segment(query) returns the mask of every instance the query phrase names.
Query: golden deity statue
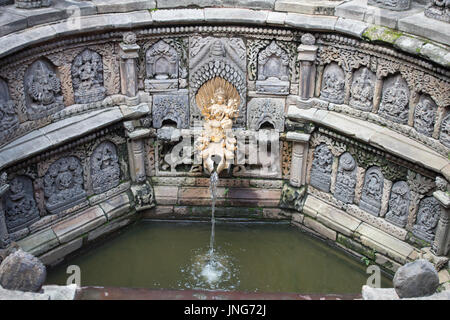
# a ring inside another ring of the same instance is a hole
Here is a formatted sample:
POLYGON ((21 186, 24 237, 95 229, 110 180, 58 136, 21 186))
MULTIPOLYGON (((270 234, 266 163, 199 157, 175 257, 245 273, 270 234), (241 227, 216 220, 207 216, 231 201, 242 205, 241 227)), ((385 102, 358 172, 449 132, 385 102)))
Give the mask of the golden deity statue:
POLYGON ((228 169, 234 161, 234 152, 236 148, 236 140, 233 135, 232 130, 233 121, 238 115, 238 107, 240 102, 240 98, 236 89, 233 85, 222 78, 217 77, 208 81, 200 88, 196 97, 196 101, 201 110, 204 117, 204 123, 202 132, 196 144, 199 151, 206 170, 211 174, 215 169, 218 174, 224 169, 228 169), (213 167, 216 163, 216 168, 213 167))

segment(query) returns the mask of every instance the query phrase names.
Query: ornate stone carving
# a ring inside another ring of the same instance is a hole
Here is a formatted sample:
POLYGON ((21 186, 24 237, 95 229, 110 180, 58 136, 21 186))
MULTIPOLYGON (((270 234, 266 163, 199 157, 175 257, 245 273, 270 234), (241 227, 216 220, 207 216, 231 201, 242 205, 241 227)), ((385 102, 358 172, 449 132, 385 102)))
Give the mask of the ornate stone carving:
POLYGON ((424 12, 427 17, 442 21, 449 23, 450 21, 450 1, 448 0, 431 0, 424 12))
POLYGON ((112 142, 106 141, 98 145, 95 149, 91 157, 90 163, 92 187, 95 194, 104 192, 117 186, 120 181, 120 174, 119 161, 115 145, 112 142))
POLYGON ((46 199, 46 208, 51 214, 58 213, 75 205, 84 201, 86 197, 86 193, 83 189, 83 170, 80 162, 76 157, 71 156, 60 159, 54 162, 49 168, 44 177, 44 191, 46 199))
POLYGON ((239 113, 238 117, 234 122, 240 126, 245 125, 247 85, 246 76, 246 48, 242 39, 236 38, 190 37, 189 82, 189 90, 191 102, 190 108, 191 125, 197 120, 201 120, 201 115, 200 111, 203 106, 198 106, 195 97, 200 87, 206 82, 216 77, 221 77, 233 85, 239 93, 239 113))
POLYGON ((303 204, 303 200, 306 194, 306 189, 304 186, 300 188, 293 187, 286 183, 283 187, 281 195, 280 204, 280 208, 292 209, 296 210, 300 212, 302 209, 303 204))
POLYGON ((165 120, 170 120, 176 123, 178 128, 189 128, 189 100, 187 94, 174 94, 170 95, 153 95, 153 106, 152 110, 153 122, 153 128, 161 128, 165 120))
POLYGON ((273 41, 263 50, 259 52, 258 59, 258 79, 256 82, 256 88, 257 92, 262 93, 276 94, 285 95, 289 94, 289 67, 290 59, 288 54, 273 41))
POLYGON ((441 143, 450 148, 450 112, 449 112, 442 121, 441 126, 440 135, 439 139, 441 143))
POLYGON ((160 40, 146 51, 146 70, 147 78, 145 81, 145 90, 151 92, 157 92, 174 90, 178 89, 178 79, 179 59, 177 51, 164 41, 160 40))
POLYGON ((410 0, 368 0, 368 4, 382 8, 398 11, 401 11, 406 10, 410 8, 410 0))
POLYGON ((418 132, 427 136, 432 136, 434 128, 436 115, 437 107, 433 100, 428 95, 422 95, 415 109, 414 118, 414 127, 418 132))
POLYGON ((105 97, 106 90, 103 85, 103 66, 102 57, 97 53, 89 49, 86 49, 75 57, 71 67, 73 90, 74 88, 75 103, 83 104, 103 100, 105 97))
POLYGON ((31 120, 39 119, 64 108, 63 102, 63 98, 61 94, 61 84, 51 64, 44 60, 38 60, 31 65, 27 70, 25 74, 24 85, 28 118, 31 120))
POLYGON ((344 103, 345 89, 344 91, 345 83, 345 79, 343 70, 335 63, 331 63, 325 68, 322 81, 322 87, 320 95, 320 98, 333 103, 340 104, 344 103))
POLYGON ((408 124, 408 118, 409 110, 408 106, 409 102, 409 90, 406 82, 401 76, 397 75, 386 80, 383 86, 383 91, 379 114, 383 117, 394 122, 402 124, 408 124))
POLYGON ((10 188, 7 193, 5 202, 6 208, 6 223, 9 233, 12 233, 26 227, 40 219, 39 211, 34 198, 33 185, 31 179, 25 176, 16 176, 10 183, 10 188))
POLYGON ((333 155, 326 144, 321 144, 315 148, 314 153, 314 158, 312 164, 310 179, 310 184, 318 189, 326 192, 330 192, 331 178, 332 165, 333 159, 333 155))
POLYGON ((365 67, 355 72, 351 88, 351 94, 350 105, 355 108, 360 110, 367 111, 371 111, 373 104, 374 90, 376 78, 375 74, 365 67))
POLYGON ((15 106, 13 101, 11 100, 6 82, 0 79, 0 142, 1 146, 8 136, 17 130, 19 126, 19 123, 17 115, 15 111, 15 106))
POLYGON ((248 104, 247 108, 248 113, 247 117, 248 127, 251 130, 258 130, 263 128, 270 129, 270 128, 275 129, 280 132, 284 131, 284 118, 285 101, 284 99, 268 98, 252 98, 248 104))
POLYGON ((356 162, 349 152, 345 152, 347 153, 342 154, 339 160, 339 163, 337 175, 335 190, 334 194, 335 198, 345 203, 353 203, 355 192, 356 181, 357 173, 357 166, 356 162))
POLYGON ((408 185, 405 181, 400 181, 393 184, 390 195, 389 204, 389 209, 385 217, 386 220, 392 223, 397 226, 403 228, 406 226, 408 217, 410 200, 410 191, 408 185))
POLYGON ((133 185, 131 188, 133 196, 134 196, 135 204, 135 209, 138 211, 149 209, 155 206, 154 199, 154 194, 153 189, 151 185, 148 181, 145 181, 145 183, 137 185, 133 185))
POLYGON ((419 206, 416 223, 413 227, 413 234, 419 238, 430 242, 434 239, 436 227, 440 217, 441 209, 438 199, 437 201, 434 197, 428 197, 421 200, 419 206))
POLYGON ((15 4, 17 8, 26 9, 30 9, 43 7, 47 7, 51 6, 52 2, 52 0, 15 0, 15 4))
POLYGON ((360 201, 360 208, 378 217, 381 207, 381 201, 383 193, 384 179, 383 175, 381 171, 378 167, 370 167, 366 172, 364 180, 364 184, 360 201))

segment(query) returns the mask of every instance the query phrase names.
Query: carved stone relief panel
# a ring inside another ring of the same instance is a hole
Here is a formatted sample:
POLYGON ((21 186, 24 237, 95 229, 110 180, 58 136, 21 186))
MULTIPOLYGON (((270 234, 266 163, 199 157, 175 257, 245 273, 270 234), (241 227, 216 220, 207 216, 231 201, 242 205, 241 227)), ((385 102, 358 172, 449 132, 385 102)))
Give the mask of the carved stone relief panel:
POLYGON ((355 108, 360 110, 367 111, 371 111, 373 104, 374 91, 376 79, 376 75, 367 68, 363 67, 355 72, 353 78, 351 89, 351 94, 350 105, 355 108))
POLYGON ((0 79, 0 145, 2 145, 4 140, 6 140, 6 137, 16 131, 19 126, 19 121, 15 109, 15 103, 11 100, 7 84, 4 80, 0 79))
POLYGON ((410 4, 411 0, 368 0, 368 4, 382 8, 398 11, 406 10, 410 8, 410 4))
POLYGON ((382 98, 379 111, 379 114, 383 117, 391 121, 402 124, 408 124, 409 106, 408 108, 410 93, 406 81, 399 75, 386 79, 383 85, 382 98))
POLYGON ((30 120, 35 120, 41 118, 58 111, 64 108, 63 101, 63 97, 61 93, 61 84, 53 66, 50 62, 41 59, 34 62, 26 71, 24 81, 24 85, 27 114, 30 120))
POLYGON ((248 127, 251 130, 268 129, 272 128, 280 132, 284 131, 284 118, 285 101, 284 99, 270 98, 252 98, 248 104, 248 113, 247 117, 248 127))
POLYGON ((10 188, 7 193, 5 201, 6 211, 6 222, 9 233, 12 233, 30 225, 40 219, 39 211, 34 197, 33 184, 30 178, 25 176, 16 176, 10 183, 10 188))
POLYGON ((414 127, 418 132, 427 136, 432 136, 434 128, 436 116, 437 107, 432 98, 426 95, 422 95, 415 109, 414 116, 414 127))
POLYGON ((450 2, 447 0, 431 0, 426 8, 424 12, 425 16, 429 17, 430 18, 442 21, 449 23, 450 21, 450 2))
POLYGON ((340 156, 336 182, 335 190, 334 194, 335 198, 345 203, 353 203, 354 198, 355 194, 355 190, 357 174, 357 163, 348 151, 340 156))
POLYGON ((259 52, 258 59, 258 75, 256 83, 256 91, 259 93, 264 93, 285 95, 289 94, 289 88, 290 84, 289 79, 289 71, 290 57, 274 40, 265 49, 259 52))
POLYGON ((413 234, 417 237, 424 240, 431 242, 434 238, 435 234, 435 230, 440 217, 441 209, 440 205, 437 199, 433 197, 428 197, 421 200, 419 206, 416 223, 413 227, 413 234))
POLYGON ((81 163, 76 157, 70 156, 61 158, 53 163, 45 174, 44 179, 44 189, 46 200, 46 208, 51 214, 58 213, 79 203, 86 199, 86 193, 83 187, 83 171, 81 163))
POLYGON ((330 192, 331 178, 332 167, 333 159, 333 155, 326 144, 321 144, 315 148, 314 153, 310 178, 310 184, 318 189, 326 192, 330 192))
POLYGON ((366 172, 359 206, 362 209, 378 217, 381 207, 381 201, 383 193, 384 179, 383 175, 379 167, 370 167, 366 172))
POLYGON ((441 126, 440 136, 439 139, 441 143, 450 148, 450 113, 449 111, 442 121, 441 126))
POLYGON ((411 199, 410 192, 408 185, 405 181, 400 181, 393 184, 390 195, 389 204, 389 209, 385 217, 386 220, 398 226, 403 228, 406 226, 408 218, 410 199, 411 199))
POLYGON ((345 78, 343 70, 335 63, 331 63, 325 67, 323 75, 322 83, 322 87, 320 95, 320 98, 333 103, 340 104, 344 103, 345 89, 345 78))
POLYGON ((116 147, 111 141, 106 141, 99 144, 95 149, 91 157, 90 164, 92 187, 95 194, 104 192, 117 186, 120 181, 120 173, 119 160, 116 147))
POLYGON ((153 128, 161 128, 166 120, 173 121, 179 129, 189 127, 189 99, 187 93, 185 94, 157 95, 153 95, 153 106, 152 110, 153 120, 153 128))
POLYGON ((102 57, 97 53, 89 49, 86 49, 75 57, 71 67, 72 81, 75 99, 75 103, 83 104, 103 100, 105 96, 106 89, 104 88, 103 73, 103 64, 102 57))
POLYGON ((189 83, 191 125, 197 120, 202 120, 200 105, 198 107, 195 97, 197 92, 202 85, 209 80, 216 77, 220 77, 231 83, 237 89, 240 99, 238 118, 234 121, 237 126, 245 126, 246 108, 247 83, 246 78, 246 48, 242 39, 238 38, 225 38, 203 37, 194 36, 190 38, 189 83))
POLYGON ((146 61, 146 72, 145 89, 149 92, 157 92, 174 90, 178 89, 179 56, 177 52, 174 48, 164 41, 160 40, 147 50, 145 55, 146 61))

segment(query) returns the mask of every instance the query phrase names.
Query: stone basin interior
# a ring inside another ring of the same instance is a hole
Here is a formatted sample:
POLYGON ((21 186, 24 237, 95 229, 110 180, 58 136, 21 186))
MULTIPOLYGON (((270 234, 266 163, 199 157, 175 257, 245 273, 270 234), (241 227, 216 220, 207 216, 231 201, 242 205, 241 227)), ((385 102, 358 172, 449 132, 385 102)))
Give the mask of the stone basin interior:
MULTIPOLYGON (((338 294, 358 294, 369 276, 363 263, 341 251, 305 233, 286 223, 216 221, 215 249, 224 267, 224 272, 217 282, 207 282, 202 276, 199 266, 208 249, 211 226, 208 222, 197 222, 149 221, 143 220, 125 229, 113 238, 49 270, 47 283, 65 285, 68 277, 66 270, 69 265, 79 265, 81 272, 81 286, 95 286, 182 290, 203 290, 272 293, 300 293, 323 294, 332 292, 338 294)), ((391 278, 382 274, 381 283, 382 288, 391 287, 391 278)))

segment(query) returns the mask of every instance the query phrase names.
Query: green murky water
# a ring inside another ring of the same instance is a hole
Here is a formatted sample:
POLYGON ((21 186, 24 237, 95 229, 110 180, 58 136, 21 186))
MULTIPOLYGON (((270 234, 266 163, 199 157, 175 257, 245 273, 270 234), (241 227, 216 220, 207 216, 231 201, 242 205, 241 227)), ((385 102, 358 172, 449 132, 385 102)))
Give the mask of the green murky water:
MULTIPOLYGON (((155 222, 149 221, 140 223, 123 231, 120 235, 49 271, 47 284, 65 284, 68 276, 65 271, 69 265, 78 265, 81 270, 81 286, 145 287, 155 289, 184 289, 233 290, 252 292, 339 293, 360 293, 362 285, 367 281, 366 267, 360 262, 287 224, 217 222, 215 240, 215 260, 216 272, 213 277, 208 276, 207 268, 210 233, 210 224, 194 222, 155 222)), ((391 280, 382 275, 381 287, 391 287, 391 280)))

